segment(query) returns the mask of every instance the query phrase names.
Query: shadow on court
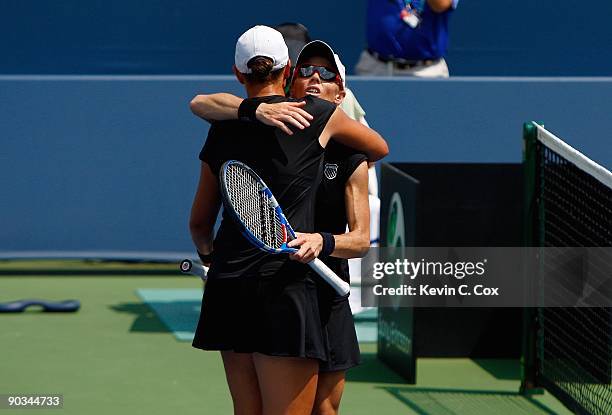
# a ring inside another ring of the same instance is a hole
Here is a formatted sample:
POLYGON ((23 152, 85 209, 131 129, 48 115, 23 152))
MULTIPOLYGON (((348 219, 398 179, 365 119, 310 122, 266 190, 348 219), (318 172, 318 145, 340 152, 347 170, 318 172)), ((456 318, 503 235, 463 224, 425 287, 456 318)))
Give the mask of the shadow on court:
POLYGON ((141 288, 136 290, 136 294, 142 299, 144 303, 134 303, 122 304, 111 307, 114 311, 131 313, 136 315, 136 319, 130 331, 171 332, 178 341, 192 342, 200 314, 202 295, 202 289, 153 289, 141 288))
POLYGON ((378 387, 388 392, 419 415, 469 415, 475 414, 516 415, 555 415, 556 413, 540 403, 518 393, 503 391, 492 391, 474 390, 402 387, 378 387))
POLYGON ((520 361, 516 359, 473 359, 471 360, 498 380, 521 380, 521 374, 520 361))
POLYGON ((130 332, 150 332, 155 333, 170 332, 171 330, 161 321, 153 310, 148 305, 140 303, 124 303, 108 307, 116 312, 130 314, 134 316, 135 318, 130 328, 130 332))
POLYGON ((384 383, 397 384, 406 384, 405 380, 385 365, 385 364, 378 360, 375 353, 361 353, 361 364, 347 371, 346 380, 352 382, 384 383))

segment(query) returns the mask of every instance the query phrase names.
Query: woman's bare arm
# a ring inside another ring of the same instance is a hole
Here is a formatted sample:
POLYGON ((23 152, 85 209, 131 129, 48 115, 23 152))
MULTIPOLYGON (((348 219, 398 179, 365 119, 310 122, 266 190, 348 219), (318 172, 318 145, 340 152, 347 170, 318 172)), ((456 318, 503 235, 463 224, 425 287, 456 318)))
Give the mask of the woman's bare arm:
MULTIPOLYGON (((345 203, 349 232, 342 234, 334 235, 335 243, 335 250, 330 255, 341 258, 352 258, 365 256, 369 248, 370 238, 368 184, 368 169, 367 164, 364 160, 357 168, 350 177, 345 186, 345 203)), ((317 233, 298 233, 297 238, 289 243, 290 247, 298 248, 298 251, 289 258, 305 263, 310 262, 320 254, 323 246, 323 240, 321 235, 317 233)))
MULTIPOLYGON (((293 126, 300 129, 304 129, 310 125, 309 121, 313 118, 310 114, 303 109, 305 102, 301 101, 299 102, 283 102, 268 104, 262 103, 257 107, 256 114, 256 118, 264 124, 277 127, 289 135, 294 134, 288 126, 293 126)), ((209 122, 238 119, 238 110, 243 99, 228 93, 218 93, 209 95, 201 94, 193 98, 190 104, 191 111, 197 116, 209 122)))
POLYGON ((438 13, 442 13, 451 8, 454 1, 450 0, 427 0, 427 2, 430 7, 434 12, 438 13))
POLYGON ((195 115, 207 121, 217 121, 238 119, 238 109, 243 99, 228 93, 204 94, 195 96, 190 103, 190 109, 195 115))
POLYGON ((335 249, 331 255, 335 257, 348 258, 362 257, 366 255, 370 246, 370 215, 368 189, 368 166, 364 160, 357 168, 350 177, 345 187, 345 198, 346 212, 349 232, 339 235, 334 235, 335 241, 335 249))
POLYGON ((365 153, 370 161, 376 161, 381 159, 389 153, 389 149, 387 143, 377 132, 350 118, 346 114, 342 109, 337 108, 332 115, 319 138, 321 144, 324 148, 330 139, 332 139, 361 152, 365 153))
POLYGON ((198 251, 203 254, 208 254, 212 252, 214 235, 213 236, 214 227, 221 202, 218 189, 218 181, 207 163, 202 163, 200 178, 195 197, 192 206, 189 224, 192 239, 198 251))

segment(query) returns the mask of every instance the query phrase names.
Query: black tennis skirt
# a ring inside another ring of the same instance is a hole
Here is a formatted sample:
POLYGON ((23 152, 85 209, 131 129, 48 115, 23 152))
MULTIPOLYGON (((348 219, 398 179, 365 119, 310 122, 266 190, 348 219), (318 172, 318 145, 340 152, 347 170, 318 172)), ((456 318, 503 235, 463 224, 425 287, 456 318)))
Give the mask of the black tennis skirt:
POLYGON ((248 284, 252 281, 244 278, 227 278, 223 279, 208 279, 205 284, 201 307, 200 316, 192 345, 197 348, 208 350, 227 350, 251 352, 246 341, 250 335, 246 330, 250 330, 252 313, 248 311, 253 308, 252 296, 247 295, 248 284))
POLYGON ((319 309, 324 333, 324 337, 326 344, 327 361, 320 361, 320 372, 329 372, 345 370, 358 365, 360 362, 360 353, 353 316, 349 303, 348 295, 340 297, 324 282, 319 282, 319 309))
POLYGON ((243 353, 251 353, 256 352, 273 356, 312 358, 326 363, 329 358, 329 343, 319 310, 317 286, 313 278, 319 278, 309 271, 304 273, 304 264, 299 267, 289 266, 282 272, 269 276, 258 276, 218 279, 211 279, 206 283, 200 316, 193 343, 194 347, 206 350, 230 350, 243 353), (302 272, 286 272, 295 269, 302 272))

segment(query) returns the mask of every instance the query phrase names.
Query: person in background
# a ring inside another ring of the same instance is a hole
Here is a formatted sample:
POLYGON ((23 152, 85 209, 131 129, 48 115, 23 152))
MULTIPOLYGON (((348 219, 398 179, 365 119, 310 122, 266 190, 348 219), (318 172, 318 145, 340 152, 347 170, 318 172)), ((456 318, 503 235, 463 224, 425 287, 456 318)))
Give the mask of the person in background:
POLYGON ((360 75, 381 76, 409 76, 433 78, 449 78, 449 72, 447 64, 444 58, 447 52, 449 31, 448 27, 449 19, 459 0, 368 0, 366 32, 368 46, 362 53, 356 67, 356 73, 360 75))
POLYGON ((303 47, 312 40, 308 30, 302 23, 283 23, 273 27, 282 34, 288 48, 290 61, 292 65, 291 68, 293 74, 298 56, 303 47))

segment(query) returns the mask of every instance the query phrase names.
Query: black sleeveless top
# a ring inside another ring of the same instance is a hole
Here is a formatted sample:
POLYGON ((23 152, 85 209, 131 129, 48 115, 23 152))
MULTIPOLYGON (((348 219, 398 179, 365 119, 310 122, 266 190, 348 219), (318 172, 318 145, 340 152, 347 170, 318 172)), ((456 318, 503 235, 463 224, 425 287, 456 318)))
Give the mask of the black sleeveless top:
MULTIPOLYGON (((350 177, 358 166, 367 159, 364 154, 334 141, 330 140, 325 152, 323 173, 317 193, 316 200, 315 230, 322 232, 329 232, 333 234, 342 234, 346 232, 347 222, 345 195, 345 186, 350 177)), ((348 263, 346 259, 331 257, 322 259, 332 270, 346 282, 350 282, 348 263)))
MULTIPOLYGON (((200 159, 211 167, 214 174, 218 176, 221 165, 228 160, 238 160, 246 164, 258 173, 271 190, 286 215, 289 222, 297 232, 314 232, 314 206, 316 190, 320 181, 324 150, 320 145, 318 139, 320 135, 336 107, 329 102, 310 96, 305 98, 306 104, 304 109, 313 116, 310 126, 302 130, 294 129, 291 137, 275 127, 267 126, 261 123, 235 120, 216 122, 210 128, 207 140, 200 154, 200 159)), ((278 272, 297 272, 303 274, 307 268, 294 261, 290 261, 286 255, 269 255, 252 246, 241 233, 230 216, 223 212, 221 225, 215 237, 213 262, 208 274, 209 278, 224 278, 255 275, 270 276, 278 272)), ((292 100, 281 96, 270 96, 251 99, 257 101, 269 103, 292 100)))

